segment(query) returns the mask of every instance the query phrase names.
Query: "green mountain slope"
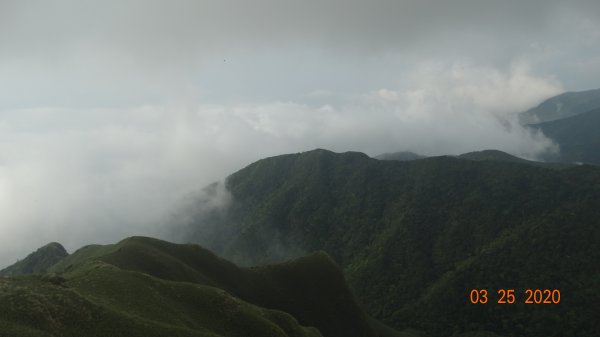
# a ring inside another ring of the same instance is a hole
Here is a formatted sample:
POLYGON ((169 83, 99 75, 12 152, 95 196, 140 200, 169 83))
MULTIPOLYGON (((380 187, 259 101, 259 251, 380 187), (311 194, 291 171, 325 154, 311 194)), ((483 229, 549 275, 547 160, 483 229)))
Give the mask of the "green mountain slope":
POLYGON ((600 108, 571 117, 539 124, 531 125, 531 127, 541 130, 546 136, 554 140, 560 147, 560 151, 558 155, 548 156, 547 160, 565 162, 579 162, 600 165, 600 108))
POLYGON ((346 336, 367 336, 371 334, 365 317, 355 302, 345 283, 342 272, 326 254, 318 253, 279 265, 250 269, 242 269, 227 261, 219 258, 209 251, 195 245, 179 245, 149 238, 133 237, 113 246, 90 246, 76 252, 56 266, 53 271, 57 272, 70 271, 72 265, 93 255, 96 259, 123 269, 145 273, 166 280, 196 283, 223 289, 240 298, 260 306, 282 310, 291 314, 303 324, 316 327, 327 336, 341 333, 346 336), (90 250, 94 250, 95 254, 90 254, 90 250), (315 280, 313 275, 319 275, 315 280), (313 305, 320 302, 318 306, 313 305))
POLYGON ((55 242, 54 243, 50 243, 40 248, 26 257, 26 258, 0 271, 0 276, 12 276, 33 274, 46 272, 46 270, 68 255, 63 246, 55 242))
POLYGON ((263 309, 240 300, 217 288, 185 283, 169 282, 140 273, 126 271, 107 264, 96 262, 88 265, 86 269, 57 285, 38 277, 32 278, 0 279, 0 336, 14 337, 25 336, 204 336, 321 336, 316 329, 300 327, 293 317, 280 311, 263 309))
POLYGON ((376 160, 355 152, 336 154, 322 149, 299 154, 278 156, 261 160, 231 175, 226 182, 233 199, 229 214, 211 219, 220 223, 212 227, 197 223, 192 225, 190 238, 209 246, 220 247, 220 253, 241 263, 260 264, 316 250, 324 250, 340 264, 353 290, 370 313, 399 329, 414 328, 425 330, 435 337, 482 330, 508 336, 558 336, 591 333, 598 326, 592 318, 600 300, 594 291, 600 277, 597 267, 600 256, 596 248, 600 242, 600 170, 586 166, 556 170, 513 162, 468 160, 449 157, 438 157, 406 162, 376 160), (470 289, 487 288, 491 291, 506 288, 517 289, 523 302, 524 288, 560 288, 566 297, 559 306, 501 305, 473 306, 467 301, 470 289), (194 237, 195 227, 203 234, 194 237), (220 236, 228 239, 218 243, 220 236))
POLYGON ((525 112, 520 115, 520 119, 523 124, 541 123, 571 117, 592 110, 600 108, 600 89, 577 92, 568 92, 553 97, 546 100, 536 107, 525 112))
POLYGON ((348 290, 341 271, 325 253, 318 253, 282 264, 252 269, 241 268, 196 245, 179 245, 145 237, 133 237, 112 245, 103 246, 95 245, 84 247, 57 263, 49 273, 39 277, 0 279, 0 312, 7 314, 0 317, 0 331, 10 331, 11 336, 45 335, 82 336, 307 336, 378 336, 348 290), (36 310, 29 312, 29 303, 33 303, 36 310), (127 327, 122 326, 129 321, 133 322, 127 327))

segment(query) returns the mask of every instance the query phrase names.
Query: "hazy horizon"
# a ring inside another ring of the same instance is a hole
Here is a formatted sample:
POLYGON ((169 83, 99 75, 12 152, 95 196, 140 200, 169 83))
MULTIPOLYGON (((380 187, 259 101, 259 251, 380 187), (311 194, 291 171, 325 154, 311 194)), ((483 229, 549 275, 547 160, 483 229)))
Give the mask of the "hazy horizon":
POLYGON ((373 156, 384 152, 411 151, 426 155, 456 154, 493 148, 531 159, 555 147, 551 141, 520 126, 516 114, 562 92, 600 88, 600 4, 596 1, 540 1, 501 2, 466 0, 442 1, 304 1, 300 2, 246 1, 8 1, 0 3, 0 269, 50 241, 59 241, 70 251, 88 243, 111 243, 131 235, 163 235, 161 226, 201 188, 263 157, 322 148, 338 151, 361 151, 373 156))

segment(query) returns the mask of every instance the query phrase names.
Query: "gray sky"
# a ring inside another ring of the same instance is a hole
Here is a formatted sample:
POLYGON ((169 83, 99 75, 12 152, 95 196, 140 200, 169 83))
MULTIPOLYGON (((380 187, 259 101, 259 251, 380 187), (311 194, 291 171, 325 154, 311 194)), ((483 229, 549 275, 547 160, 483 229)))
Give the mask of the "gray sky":
POLYGON ((133 234, 162 235, 160 227, 193 191, 265 156, 325 147, 336 151, 357 150, 373 155, 385 152, 409 150, 425 154, 453 154, 492 147, 530 158, 554 146, 541 135, 531 134, 516 124, 515 113, 536 105, 544 99, 567 90, 600 88, 600 3, 596 1, 494 1, 472 0, 436 1, 263 1, 0 1, 0 267, 49 241, 61 241, 71 250, 83 244, 112 242, 133 234))

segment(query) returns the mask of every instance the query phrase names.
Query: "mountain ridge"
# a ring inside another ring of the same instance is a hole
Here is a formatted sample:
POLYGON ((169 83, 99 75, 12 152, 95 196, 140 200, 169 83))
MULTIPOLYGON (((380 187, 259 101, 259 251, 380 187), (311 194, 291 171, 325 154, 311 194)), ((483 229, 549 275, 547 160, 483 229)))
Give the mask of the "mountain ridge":
MULTIPOLYGON (((325 250, 341 265, 352 288, 371 314, 398 329, 416 328, 441 337, 455 322, 465 332, 472 326, 492 326, 495 333, 534 336, 560 323, 525 325, 527 307, 517 306, 519 314, 511 318, 509 310, 502 311, 490 322, 463 302, 463 297, 443 298, 453 305, 433 305, 436 299, 425 296, 427 289, 443 289, 454 296, 463 292, 464 288, 494 279, 520 287, 541 283, 552 286, 542 278, 551 276, 575 294, 583 294, 590 286, 589 280, 597 276, 592 270, 582 274, 571 265, 564 265, 560 255, 576 256, 590 269, 599 256, 591 247, 598 241, 600 188, 600 170, 587 166, 574 166, 559 170, 518 162, 468 159, 443 156, 404 162, 379 160, 353 153, 336 154, 329 151, 318 150, 260 160, 229 176, 226 183, 234 199, 229 213, 218 226, 227 227, 229 241, 218 253, 239 262, 250 264, 266 263, 299 251, 325 250), (542 253, 531 250, 540 240, 557 243, 543 252, 555 260, 544 262, 543 276, 515 267, 507 260, 511 253, 507 241, 517 248, 527 262, 546 261, 542 253), (579 282, 587 286, 580 288, 564 280, 567 274, 581 275, 579 282), (509 320, 522 328, 517 332, 507 330, 501 320, 509 320), (444 280, 444 276, 473 257, 480 256, 465 268, 458 269, 444 280), (565 236, 563 241, 554 235, 562 231, 572 232, 574 236, 565 236), (431 313, 447 318, 441 324, 431 313), (408 322, 420 322, 411 327, 408 322), (552 271, 552 265, 561 272, 552 271), (479 274, 478 268, 487 271, 479 274)), ((569 308, 585 316, 584 308, 590 301, 582 297, 581 303, 569 303, 569 308)), ((542 308, 538 315, 553 317, 553 308, 542 308)), ((590 325, 572 321, 573 329, 591 329, 590 325)), ((491 316, 497 309, 488 306, 484 311, 491 316)), ((193 236, 193 223, 190 239, 202 242, 202 238, 193 236)), ((210 233, 204 232, 202 236, 213 239, 210 233)))
MULTIPOLYGON (((228 335, 243 336, 252 332, 246 324, 258 325, 259 336, 340 336, 380 336, 356 302, 345 282, 342 272, 324 252, 317 252, 305 257, 280 264, 251 269, 240 268, 195 244, 176 244, 148 237, 131 237, 111 245, 92 245, 83 247, 56 264, 47 275, 36 276, 60 288, 75 289, 80 299, 91 301, 92 308, 105 305, 113 310, 135 316, 143 321, 150 320, 148 324, 167 324, 176 330, 182 327, 192 328, 188 333, 207 331, 228 335), (196 308, 197 303, 208 303, 216 300, 225 312, 210 313, 217 309, 209 308, 196 308), (246 329, 233 333, 228 325, 246 329), (198 321, 192 320, 191 312, 201 316, 198 321), (186 322, 173 313, 182 311, 186 322), (186 301, 180 294, 189 293, 190 299, 186 301), (160 295, 153 293, 161 288, 160 295), (173 314, 163 313, 172 309, 173 314)), ((55 333, 62 331, 59 327, 41 327, 33 325, 38 329, 55 333)), ((8 287, 25 279, 7 278, 8 287)), ((75 329, 72 324, 61 321, 64 329, 75 329)), ((15 310, 0 304, 0 312, 15 310)), ((41 290, 37 287, 30 290, 34 294, 41 290)), ((57 305, 57 310, 72 310, 57 305)), ((4 322, 0 318, 0 332, 4 322)), ((50 296, 57 296, 55 290, 50 296)))

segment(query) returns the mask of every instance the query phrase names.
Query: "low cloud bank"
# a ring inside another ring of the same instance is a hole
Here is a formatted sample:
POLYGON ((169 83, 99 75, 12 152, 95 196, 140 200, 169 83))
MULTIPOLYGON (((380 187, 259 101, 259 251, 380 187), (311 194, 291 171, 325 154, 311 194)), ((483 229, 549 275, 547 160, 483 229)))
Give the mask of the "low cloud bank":
POLYGON ((128 235, 167 236, 164 225, 202 188, 262 157, 325 147, 335 151, 357 150, 370 154, 407 150, 427 155, 456 154, 477 150, 494 148, 529 158, 554 149, 554 145, 541 134, 532 133, 518 124, 515 112, 522 111, 563 90, 560 84, 552 79, 535 77, 525 65, 517 65, 506 71, 465 65, 423 64, 394 88, 383 88, 352 96, 320 91, 306 97, 305 101, 210 105, 186 102, 180 104, 126 108, 76 110, 57 108, 43 108, 0 111, 0 266, 7 265, 49 241, 60 241, 71 251, 84 244, 115 242, 128 235))

